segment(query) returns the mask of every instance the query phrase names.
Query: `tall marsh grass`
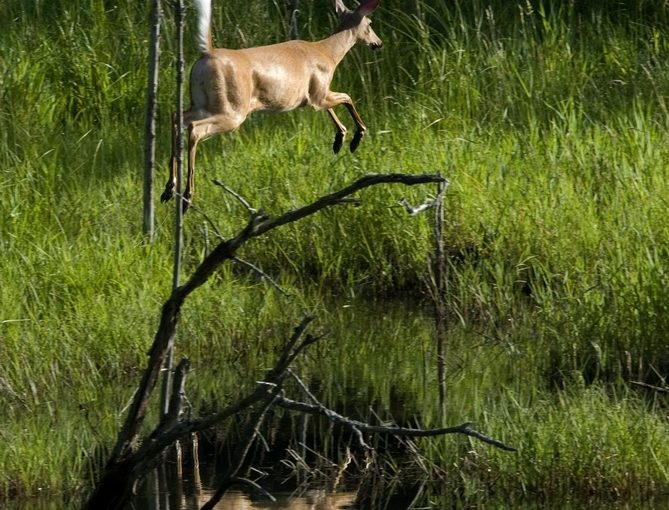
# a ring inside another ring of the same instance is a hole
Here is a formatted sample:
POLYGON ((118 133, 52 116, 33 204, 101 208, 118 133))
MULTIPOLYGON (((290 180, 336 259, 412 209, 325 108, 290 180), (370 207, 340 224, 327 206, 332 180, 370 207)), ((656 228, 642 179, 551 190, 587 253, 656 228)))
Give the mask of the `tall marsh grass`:
MULTIPOLYGON (((334 87, 351 93, 371 131, 356 154, 331 155, 332 127, 325 114, 306 111, 250 118, 239 132, 201 144, 196 201, 228 236, 245 224, 245 210, 208 181, 215 176, 273 215, 298 206, 371 171, 441 172, 452 181, 447 196, 448 302, 454 339, 450 370, 454 401, 453 420, 473 418, 523 451, 520 457, 506 457, 475 446, 476 459, 450 465, 458 487, 493 487, 485 472, 528 494, 595 488, 611 492, 637 483, 663 491, 669 454, 658 439, 666 429, 661 402, 653 405, 624 389, 628 377, 661 384, 669 366, 667 245, 669 48, 667 11, 656 2, 505 2, 407 2, 384 0, 373 25, 386 44, 379 54, 357 47, 339 68, 334 87)), ((156 243, 147 245, 141 235, 142 138, 148 6, 124 1, 59 2, 10 0, 3 3, 0 19, 0 250, 0 404, 8 411, 0 422, 0 495, 37 492, 39 486, 59 491, 84 486, 97 455, 110 443, 154 329, 159 307, 169 291, 172 209, 158 207, 156 243)), ((213 357, 220 361, 217 390, 192 389, 202 401, 226 398, 248 371, 233 367, 266 366, 276 345, 305 310, 317 309, 331 329, 343 328, 344 318, 330 309, 332 299, 405 297, 415 302, 423 298, 432 239, 429 217, 406 216, 397 201, 423 202, 435 190, 387 188, 363 192, 363 207, 336 209, 255 242, 240 254, 276 277, 294 296, 288 302, 239 269, 227 269, 184 310, 182 350, 204 374, 213 357)), ((411 324, 377 335, 358 334, 332 348, 341 361, 324 391, 334 399, 338 377, 355 385, 374 380, 369 396, 390 406, 389 365, 428 419, 436 396, 429 332, 416 333, 411 324)), ((236 47, 285 39, 282 2, 215 2, 216 43, 236 47)), ((158 189, 162 183, 169 149, 168 119, 172 106, 172 42, 164 40, 161 78, 158 189)), ((301 33, 308 38, 324 37, 334 22, 326 1, 302 2, 301 33)), ((191 270, 204 253, 203 218, 192 212, 187 216, 185 272, 191 270)), ((463 451, 449 449, 450 438, 426 447, 435 462, 448 462, 463 451)), ((318 375, 329 358, 325 348, 303 368, 318 375)), ((165 35, 172 33, 171 14, 166 13, 165 35)))

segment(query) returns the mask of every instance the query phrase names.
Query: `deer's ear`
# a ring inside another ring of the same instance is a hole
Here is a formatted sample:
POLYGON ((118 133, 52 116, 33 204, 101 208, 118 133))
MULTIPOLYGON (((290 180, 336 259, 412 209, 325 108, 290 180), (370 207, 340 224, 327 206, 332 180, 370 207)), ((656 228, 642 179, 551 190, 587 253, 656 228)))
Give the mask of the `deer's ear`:
POLYGON ((366 16, 370 14, 379 6, 380 0, 363 0, 356 10, 355 12, 361 16, 366 16))
POLYGON ((342 0, 333 0, 332 3, 337 15, 340 16, 345 13, 349 11, 347 7, 344 4, 342 0))

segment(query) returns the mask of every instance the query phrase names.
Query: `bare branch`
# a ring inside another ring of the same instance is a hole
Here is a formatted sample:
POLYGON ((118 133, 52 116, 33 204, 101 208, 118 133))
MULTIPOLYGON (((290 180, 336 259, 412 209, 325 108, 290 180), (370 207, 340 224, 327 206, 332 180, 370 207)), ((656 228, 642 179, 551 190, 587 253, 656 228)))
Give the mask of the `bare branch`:
POLYGON ((258 385, 255 391, 213 416, 194 421, 180 422, 166 431, 159 428, 136 450, 138 437, 147 414, 149 403, 176 332, 182 306, 187 297, 205 283, 221 264, 236 257, 236 251, 248 241, 280 226, 295 222, 331 206, 338 204, 354 193, 370 186, 385 183, 397 183, 406 185, 445 182, 444 178, 438 175, 372 174, 361 177, 345 188, 322 197, 312 203, 271 219, 259 211, 252 214, 246 226, 235 236, 230 239, 221 241, 204 259, 184 284, 173 288, 171 295, 162 306, 159 324, 151 347, 148 353, 149 358, 138 389, 134 395, 124 422, 118 434, 116 443, 106 464, 102 479, 87 504, 87 508, 95 508, 104 501, 110 501, 105 508, 120 508, 127 498, 137 475, 142 473, 142 467, 151 463, 164 448, 168 440, 178 439, 181 435, 205 428, 242 410, 265 398, 267 394, 267 383, 279 384, 284 377, 288 366, 302 350, 320 338, 309 336, 296 345, 311 319, 303 321, 275 367, 265 376, 265 385, 258 385), (140 451, 148 457, 144 458, 139 456, 140 451))
POLYGON ((279 286, 277 282, 260 268, 252 263, 235 256, 232 260, 250 269, 258 274, 262 279, 266 279, 272 286, 286 297, 290 297, 290 294, 279 286))
POLYGON ((335 423, 349 427, 356 427, 360 432, 408 437, 427 437, 459 433, 474 437, 488 444, 507 451, 516 451, 516 449, 498 440, 472 429, 470 421, 451 427, 431 429, 419 429, 399 427, 376 426, 347 418, 326 407, 316 404, 309 404, 289 399, 283 396, 279 396, 276 401, 277 405, 284 408, 310 414, 323 416, 335 423))
POLYGON ((199 214, 204 218, 206 222, 210 224, 214 231, 217 238, 222 241, 224 240, 224 236, 221 233, 212 219, 204 211, 204 210, 195 205, 184 197, 181 193, 175 191, 174 193, 177 198, 189 203, 189 209, 191 209, 199 214))
POLYGON ((320 198, 311 204, 295 210, 286 213, 274 219, 268 219, 258 225, 253 233, 254 237, 282 225, 293 222, 310 215, 334 204, 340 203, 343 198, 370 186, 382 183, 398 183, 406 185, 413 185, 430 183, 445 182, 445 178, 441 176, 428 174, 418 175, 392 173, 390 174, 370 174, 360 178, 350 185, 338 191, 320 198))
POLYGON ((427 199, 424 203, 417 206, 413 206, 404 198, 398 201, 398 204, 405 209, 410 216, 415 216, 438 205, 442 199, 450 183, 446 178, 441 183, 440 190, 436 197, 427 199))
POLYGON ((207 281, 223 262, 234 258, 238 249, 248 241, 280 226, 295 222, 333 205, 356 192, 371 186, 383 183, 398 183, 406 185, 447 182, 441 175, 415 175, 392 173, 390 174, 371 174, 361 177, 345 188, 322 197, 308 205, 287 212, 277 218, 269 218, 260 211, 252 215, 245 228, 234 237, 226 241, 221 241, 201 263, 186 283, 172 291, 172 295, 163 306, 160 324, 151 349, 149 363, 141 384, 119 436, 111 459, 119 459, 133 442, 146 414, 149 398, 153 391, 160 369, 175 333, 181 307, 185 299, 193 292, 207 281))
POLYGON ((660 393, 666 394, 669 393, 669 388, 661 387, 642 382, 638 381, 630 381, 630 384, 650 390, 660 393))
POLYGON ((258 210, 252 207, 249 202, 240 195, 226 185, 222 182, 217 179, 213 179, 212 182, 216 185, 224 189, 228 193, 230 194, 242 204, 250 215, 257 214, 258 210))
POLYGON ((218 491, 200 510, 206 510, 213 509, 217 503, 230 488, 236 485, 241 485, 246 486, 253 490, 261 494, 271 502, 275 502, 276 498, 261 486, 255 482, 246 478, 240 477, 234 477, 226 480, 222 483, 219 489, 222 493, 216 498, 218 491))
POLYGON ((185 396, 185 392, 184 388, 186 376, 190 367, 190 363, 188 359, 184 358, 180 362, 175 371, 168 411, 163 420, 163 424, 158 428, 174 426, 178 422, 180 413, 182 409, 182 402, 185 396))

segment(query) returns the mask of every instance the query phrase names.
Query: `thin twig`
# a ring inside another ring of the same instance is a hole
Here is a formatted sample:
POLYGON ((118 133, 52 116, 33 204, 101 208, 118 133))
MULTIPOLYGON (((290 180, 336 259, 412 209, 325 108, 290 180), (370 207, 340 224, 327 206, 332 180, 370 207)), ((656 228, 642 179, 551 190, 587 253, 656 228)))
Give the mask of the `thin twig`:
POLYGON ((277 282, 260 268, 252 263, 235 256, 232 260, 252 270, 258 274, 262 279, 266 279, 274 288, 287 297, 292 297, 289 293, 279 286, 277 282))
POLYGON ((213 509, 223 496, 231 484, 226 480, 235 480, 243 467, 252 444, 259 433, 259 426, 264 420, 269 410, 272 406, 276 398, 279 388, 277 387, 267 397, 262 408, 253 413, 247 422, 241 437, 245 439, 235 453, 233 458, 237 459, 236 465, 232 466, 227 477, 221 484, 218 489, 205 505, 203 505, 201 510, 209 510, 213 509))
POLYGON ((666 394, 669 393, 669 388, 661 387, 653 385, 639 381, 630 381, 630 384, 647 389, 660 393, 666 394))
POLYGON ((210 224, 214 231, 215 235, 219 240, 224 241, 225 239, 217 227, 214 221, 199 207, 188 200, 180 193, 174 192, 175 196, 179 199, 183 200, 189 204, 189 209, 200 214, 204 218, 206 222, 210 224))
POLYGON ((310 390, 302 380, 290 369, 288 369, 287 372, 293 379, 308 398, 315 404, 324 407, 316 397, 312 394, 310 390))
POLYGON ((224 480, 219 489, 220 493, 220 497, 217 492, 200 510, 206 510, 213 509, 216 504, 231 487, 235 485, 245 485, 260 493, 270 501, 275 503, 276 498, 264 488, 255 482, 246 478, 240 477, 234 477, 224 480))
POLYGON ((222 188, 240 202, 246 209, 251 216, 255 214, 259 211, 252 207, 248 201, 246 200, 239 194, 217 179, 213 179, 212 182, 216 185, 222 188))
POLYGON ((427 199, 425 202, 417 206, 412 206, 404 197, 398 201, 399 206, 405 209, 410 216, 415 216, 425 211, 438 206, 444 195, 450 183, 447 179, 440 182, 440 190, 436 197, 427 199))
POLYGON ((474 437, 488 444, 507 451, 516 451, 514 447, 509 446, 498 440, 472 429, 472 425, 469 421, 459 425, 449 427, 432 429, 419 429, 400 427, 392 427, 371 425, 355 420, 350 419, 343 416, 330 409, 320 405, 309 404, 289 399, 280 395, 277 399, 276 404, 284 408, 306 413, 323 416, 335 423, 347 426, 353 426, 364 432, 389 435, 413 437, 427 437, 458 433, 474 437))

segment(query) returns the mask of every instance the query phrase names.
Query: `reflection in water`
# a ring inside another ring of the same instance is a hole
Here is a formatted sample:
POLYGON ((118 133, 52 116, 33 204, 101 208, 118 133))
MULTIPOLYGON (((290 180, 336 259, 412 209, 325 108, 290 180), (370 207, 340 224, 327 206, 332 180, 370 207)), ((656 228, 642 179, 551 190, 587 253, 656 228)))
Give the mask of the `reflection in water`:
MULTIPOLYGON (((216 489, 216 463, 214 459, 208 459, 201 464, 198 453, 200 446, 197 440, 197 435, 192 435, 192 441, 180 448, 177 457, 183 459, 175 463, 166 462, 151 472, 139 489, 139 495, 128 509, 145 510, 197 510, 210 500, 216 489)), ((342 510, 351 507, 355 500, 355 493, 330 493, 320 490, 308 490, 298 495, 292 494, 272 494, 276 501, 269 500, 266 494, 251 494, 232 489, 224 495, 215 508, 221 510, 276 509, 301 510, 342 510)))
MULTIPOLYGON (((292 510, 342 510, 350 507, 355 499, 355 495, 350 493, 342 494, 327 494, 317 491, 306 494, 300 497, 293 497, 289 496, 277 497, 277 501, 254 501, 245 494, 237 491, 228 491, 215 508, 219 510, 283 509, 292 510)), ((207 502, 214 491, 204 490, 197 496, 182 500, 178 505, 171 506, 147 507, 147 510, 194 510, 198 509, 207 502)))
MULTIPOLYGON (((229 490, 223 497, 216 506, 217 510, 285 509, 290 510, 341 510, 350 508, 355 500, 355 493, 341 493, 329 494, 324 491, 309 491, 299 496, 273 494, 277 501, 270 501, 266 498, 257 499, 253 496, 234 490, 229 490)), ((214 493, 213 489, 202 487, 194 491, 190 480, 184 479, 181 484, 174 479, 167 483, 168 479, 173 477, 165 476, 165 469, 159 468, 148 477, 144 492, 130 508, 146 510, 197 510, 209 500, 214 493)))

